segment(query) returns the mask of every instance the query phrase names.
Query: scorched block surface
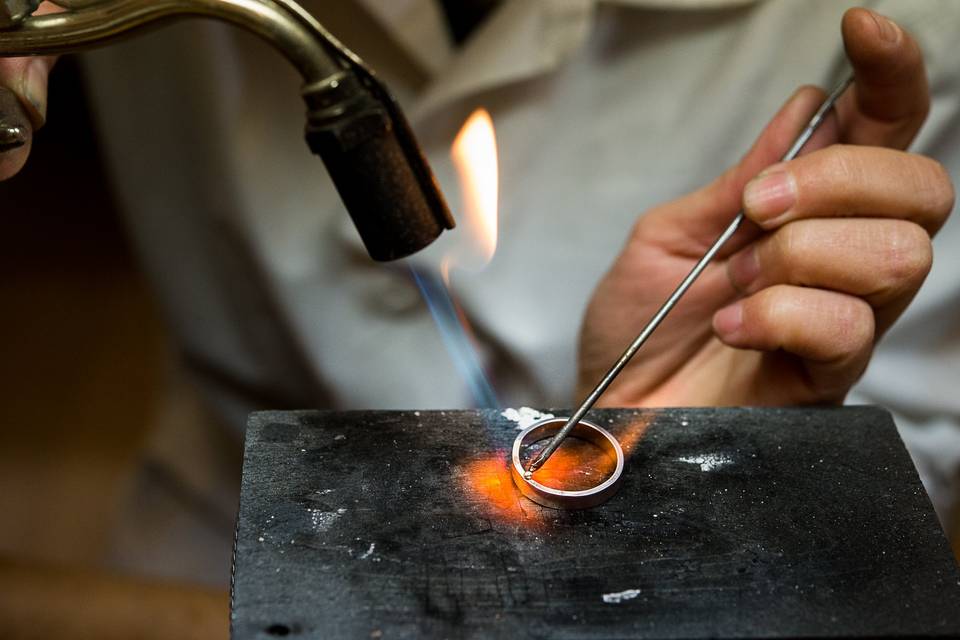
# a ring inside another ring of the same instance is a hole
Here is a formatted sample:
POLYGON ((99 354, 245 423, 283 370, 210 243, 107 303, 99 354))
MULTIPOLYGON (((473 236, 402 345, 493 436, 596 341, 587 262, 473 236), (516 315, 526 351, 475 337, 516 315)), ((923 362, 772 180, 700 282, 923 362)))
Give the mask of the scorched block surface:
POLYGON ((910 459, 887 412, 867 406, 828 409, 741 409, 595 410, 588 417, 616 435, 628 455, 623 487, 608 504, 585 511, 553 511, 526 501, 512 486, 506 460, 519 426, 495 410, 430 412, 266 412, 251 416, 246 445, 234 567, 231 628, 235 639, 286 637, 321 638, 703 638, 960 636, 960 574, 910 459))

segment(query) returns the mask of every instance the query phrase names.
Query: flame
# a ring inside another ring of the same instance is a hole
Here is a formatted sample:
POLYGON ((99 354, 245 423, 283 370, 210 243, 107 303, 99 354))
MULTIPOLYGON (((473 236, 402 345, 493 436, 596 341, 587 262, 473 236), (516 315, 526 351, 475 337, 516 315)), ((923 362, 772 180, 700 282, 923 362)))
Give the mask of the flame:
POLYGON ((618 430, 617 440, 620 444, 625 456, 629 458, 636 448, 648 429, 653 423, 654 419, 653 414, 646 414, 637 418, 629 424, 618 430))
POLYGON ((412 274, 426 301, 439 330, 445 346, 478 407, 498 407, 499 402, 486 374, 478 347, 479 343, 451 287, 452 266, 477 272, 488 264, 496 251, 498 228, 498 163, 495 135, 491 118, 486 110, 476 109, 461 128, 452 145, 451 158, 460 185, 463 215, 452 245, 448 245, 437 268, 411 266, 412 274), (434 269, 439 270, 439 278, 435 274, 434 269))
MULTIPOLYGON (((616 466, 616 459, 611 453, 587 441, 571 437, 565 441, 533 476, 540 483, 553 488, 565 490, 584 490, 598 485, 612 474, 616 466)), ((617 429, 617 438, 626 458, 630 457, 653 422, 651 416, 642 416, 617 429)), ((549 442, 545 440, 530 446, 526 454, 528 460, 535 455, 549 442)))
MULTIPOLYGON (((551 518, 544 515, 544 508, 526 499, 514 485, 509 469, 509 451, 497 450, 483 457, 466 462, 461 468, 462 490, 486 506, 490 516, 499 520, 536 529, 549 525, 551 518)), ((598 485, 611 475, 616 465, 616 459, 597 445, 575 438, 569 438, 534 475, 535 479, 544 485, 563 490, 582 490, 598 485)), ((617 436, 626 457, 630 457, 654 421, 652 415, 642 415, 617 429, 617 436)), ((535 455, 548 442, 544 440, 528 448, 525 458, 535 455)))
MULTIPOLYGON (((490 516, 499 520, 534 529, 540 529, 550 524, 552 518, 544 513, 544 508, 526 499, 514 485, 509 468, 510 453, 505 450, 496 450, 481 458, 468 461, 460 467, 460 478, 463 490, 485 506, 490 516)), ((569 438, 534 475, 535 479, 544 485, 563 490, 582 490, 598 485, 611 475, 616 465, 616 459, 597 445, 575 438, 569 438)), ((652 413, 640 416, 617 428, 617 438, 627 458, 632 455, 654 421, 652 413)), ((529 447, 524 458, 529 459, 548 443, 544 440, 529 447)))
MULTIPOLYGON (((547 461, 544 465, 533 474, 533 479, 546 486, 561 490, 574 491, 585 490, 600 485, 612 474, 616 467, 616 458, 596 445, 577 438, 572 437, 567 439, 547 461)), ((540 448, 530 447, 531 458, 540 448)), ((547 441, 538 444, 546 445, 547 441)))
POLYGON ((487 506, 492 511, 491 515, 496 515, 503 519, 521 522, 526 521, 532 525, 536 520, 528 520, 529 512, 535 512, 535 505, 524 510, 525 505, 520 501, 525 500, 513 483, 508 465, 509 455, 504 451, 498 451, 479 459, 473 460, 464 465, 462 477, 465 491, 487 506))
MULTIPOLYGON (((498 192, 499 188, 497 144, 493 125, 490 114, 481 108, 474 111, 462 127, 455 139, 451 151, 452 160, 461 186, 463 218, 461 222, 461 233, 469 247, 470 252, 476 254, 474 268, 483 268, 492 259, 497 247, 498 223, 498 192)), ((458 259, 458 266, 464 266, 464 260, 458 259)))
MULTIPOLYGON (((489 516, 501 521, 536 529, 549 525, 553 516, 546 516, 542 507, 524 497, 514 484, 509 468, 509 451, 498 450, 480 458, 468 461, 460 467, 460 476, 463 490, 486 507, 489 516)), ((575 438, 569 438, 533 476, 542 484, 563 490, 582 490, 598 485, 611 475, 616 465, 616 459, 595 445, 575 438)), ((529 450, 535 455, 536 445, 529 450)), ((545 446, 545 440, 538 445, 545 446)))

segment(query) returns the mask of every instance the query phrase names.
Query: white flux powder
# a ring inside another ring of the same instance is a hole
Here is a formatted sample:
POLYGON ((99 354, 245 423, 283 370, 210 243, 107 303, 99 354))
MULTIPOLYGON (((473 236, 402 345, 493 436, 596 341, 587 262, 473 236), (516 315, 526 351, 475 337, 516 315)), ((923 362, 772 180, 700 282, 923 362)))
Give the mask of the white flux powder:
POLYGON ((694 457, 680 457, 679 461, 691 464, 699 465, 702 471, 711 471, 732 462, 731 458, 718 454, 704 454, 694 457))
POLYGON ((602 601, 609 604, 618 604, 626 600, 634 599, 640 595, 641 591, 638 589, 629 589, 619 592, 602 594, 602 601))
POLYGON ((524 430, 540 420, 556 417, 549 413, 542 413, 530 407, 522 407, 519 409, 509 408, 500 413, 504 418, 517 423, 517 430, 524 430))

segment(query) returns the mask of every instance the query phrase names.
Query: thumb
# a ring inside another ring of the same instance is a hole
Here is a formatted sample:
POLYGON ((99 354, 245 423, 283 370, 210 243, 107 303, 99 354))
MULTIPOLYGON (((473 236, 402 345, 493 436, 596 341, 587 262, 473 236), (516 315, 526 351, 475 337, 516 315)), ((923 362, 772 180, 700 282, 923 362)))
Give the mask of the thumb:
MULTIPOLYGON (((4 180, 16 174, 24 166, 32 144, 33 131, 42 126, 46 117, 48 76, 56 57, 29 57, 21 58, 0 59, 0 180, 4 180)), ((48 2, 43 2, 33 15, 56 12, 59 8, 48 2)))
POLYGON ((25 163, 32 144, 33 131, 43 125, 46 116, 47 94, 47 80, 54 58, 41 57, 9 59, 0 60, 0 181, 16 174, 25 163))
MULTIPOLYGON (((825 98, 825 93, 819 88, 808 86, 799 89, 791 96, 766 126, 750 149, 739 162, 709 184, 687 195, 655 208, 642 218, 637 231, 647 239, 673 253, 684 255, 692 253, 701 254, 711 246, 718 236, 731 222, 741 208, 743 189, 748 182, 763 170, 779 161, 825 98)), ((835 116, 831 114, 803 149, 807 152, 832 144, 838 136, 835 116)), ((760 232, 753 224, 745 224, 725 246, 718 257, 731 255, 760 232)))

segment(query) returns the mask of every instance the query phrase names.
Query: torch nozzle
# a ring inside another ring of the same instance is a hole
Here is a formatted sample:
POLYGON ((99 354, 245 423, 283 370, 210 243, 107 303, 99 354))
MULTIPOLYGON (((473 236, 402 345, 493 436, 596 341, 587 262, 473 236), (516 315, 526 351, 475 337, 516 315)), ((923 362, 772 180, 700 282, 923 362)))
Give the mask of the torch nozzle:
MULTIPOLYGON (((305 81, 303 96, 308 104, 307 140, 312 150, 321 156, 372 258, 379 260, 394 260, 421 250, 454 223, 428 165, 401 110, 387 88, 361 60, 334 37, 294 0, 53 0, 65 11, 43 15, 32 15, 40 4, 39 0, 0 0, 0 57, 59 54, 83 50, 109 43, 129 34, 185 16, 212 17, 240 26, 270 43, 298 69, 305 81)), ((10 148, 18 142, 17 131, 0 132, 0 147, 10 148)))

